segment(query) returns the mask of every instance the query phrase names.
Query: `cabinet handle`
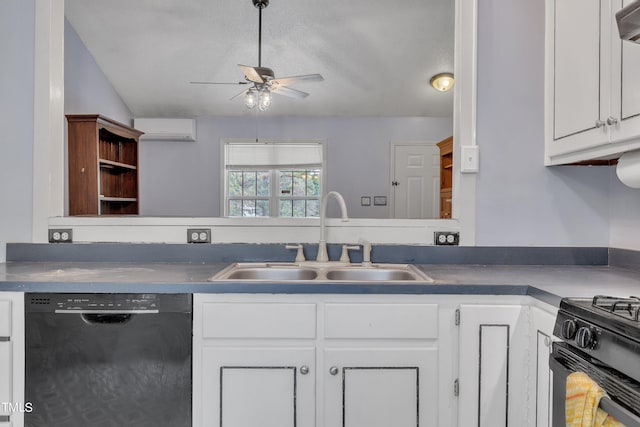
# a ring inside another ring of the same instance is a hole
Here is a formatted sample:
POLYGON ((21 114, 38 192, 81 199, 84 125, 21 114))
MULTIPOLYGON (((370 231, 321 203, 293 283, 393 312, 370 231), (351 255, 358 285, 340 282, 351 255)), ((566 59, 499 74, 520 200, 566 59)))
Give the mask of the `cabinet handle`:
POLYGON ((547 335, 544 339, 544 345, 547 347, 549 347, 551 343, 550 339, 547 335))
POLYGON ((614 125, 618 123, 618 119, 614 117, 610 116, 606 119, 606 124, 609 125, 614 125))
POLYGON ((334 376, 338 374, 339 370, 339 368, 335 366, 333 366, 329 369, 329 373, 334 376))
POLYGON ((595 127, 598 128, 603 127, 606 123, 605 121, 601 120, 599 120, 599 119, 595 121, 595 127))
POLYGON ((305 375, 309 373, 309 367, 305 365, 300 367, 300 373, 303 375, 305 375))

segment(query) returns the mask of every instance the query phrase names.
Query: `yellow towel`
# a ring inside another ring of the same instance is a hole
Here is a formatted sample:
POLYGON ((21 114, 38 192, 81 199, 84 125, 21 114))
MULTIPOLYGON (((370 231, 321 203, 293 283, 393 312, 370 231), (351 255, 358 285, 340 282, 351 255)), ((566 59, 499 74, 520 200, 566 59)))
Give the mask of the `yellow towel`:
POLYGON ((574 372, 567 377, 566 388, 565 413, 567 427, 623 427, 625 426, 599 408, 599 402, 606 394, 603 389, 586 374, 581 372, 574 372))

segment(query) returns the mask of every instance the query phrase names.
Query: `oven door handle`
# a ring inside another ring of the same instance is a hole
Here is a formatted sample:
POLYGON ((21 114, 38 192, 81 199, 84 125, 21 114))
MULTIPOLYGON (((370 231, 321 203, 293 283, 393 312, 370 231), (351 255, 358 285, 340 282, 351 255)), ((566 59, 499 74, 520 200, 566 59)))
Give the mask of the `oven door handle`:
POLYGON ((604 411, 615 418, 620 422, 626 427, 640 427, 640 417, 637 416, 609 398, 607 397, 603 397, 600 402, 599 407, 604 411))

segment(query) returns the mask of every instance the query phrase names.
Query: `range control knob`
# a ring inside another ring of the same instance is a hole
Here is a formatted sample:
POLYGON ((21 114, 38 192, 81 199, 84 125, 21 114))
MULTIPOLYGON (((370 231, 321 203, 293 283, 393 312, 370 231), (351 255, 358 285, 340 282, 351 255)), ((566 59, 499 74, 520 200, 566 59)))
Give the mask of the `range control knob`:
POLYGON ((576 342, 577 346, 584 349, 593 347, 594 342, 594 338, 592 330, 588 327, 580 327, 576 333, 576 342))
POLYGON ((577 330, 577 326, 576 321, 571 319, 568 319, 563 322, 561 329, 562 338, 567 339, 572 339, 575 335, 577 330))

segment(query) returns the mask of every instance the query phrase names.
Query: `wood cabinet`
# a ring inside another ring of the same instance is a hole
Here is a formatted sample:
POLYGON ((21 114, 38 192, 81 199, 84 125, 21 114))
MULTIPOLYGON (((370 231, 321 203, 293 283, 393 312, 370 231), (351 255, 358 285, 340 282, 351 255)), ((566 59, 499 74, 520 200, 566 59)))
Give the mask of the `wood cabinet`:
POLYGON ((0 404, 0 426, 19 426, 23 425, 24 412, 30 410, 23 397, 24 393, 24 316, 23 312, 24 302, 24 293, 1 292, 0 297, 0 404))
POLYGON ((100 115, 67 115, 68 125, 69 210, 70 215, 96 215, 139 214, 138 168, 138 143, 141 132, 116 121, 100 115))
POLYGON ((452 197, 453 175, 453 137, 448 137, 437 144, 440 150, 440 218, 452 218, 452 197))
POLYGON ((631 0, 617 0, 608 1, 594 0, 546 0, 545 83, 545 161, 547 165, 574 163, 602 159, 616 158, 623 152, 640 148, 640 81, 637 77, 640 66, 640 45, 620 40, 614 14, 631 0))

